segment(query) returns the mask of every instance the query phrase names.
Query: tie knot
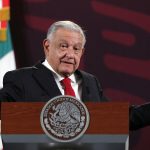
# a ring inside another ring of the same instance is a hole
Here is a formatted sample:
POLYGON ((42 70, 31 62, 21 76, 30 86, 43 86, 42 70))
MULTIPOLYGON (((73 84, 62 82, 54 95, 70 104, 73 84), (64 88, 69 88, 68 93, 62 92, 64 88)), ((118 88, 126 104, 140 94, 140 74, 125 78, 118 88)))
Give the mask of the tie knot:
POLYGON ((70 78, 67 77, 62 80, 63 85, 67 85, 72 83, 71 82, 70 78))
POLYGON ((75 93, 71 85, 71 79, 67 77, 62 80, 61 81, 61 82, 64 87, 64 94, 67 95, 75 96, 75 93))

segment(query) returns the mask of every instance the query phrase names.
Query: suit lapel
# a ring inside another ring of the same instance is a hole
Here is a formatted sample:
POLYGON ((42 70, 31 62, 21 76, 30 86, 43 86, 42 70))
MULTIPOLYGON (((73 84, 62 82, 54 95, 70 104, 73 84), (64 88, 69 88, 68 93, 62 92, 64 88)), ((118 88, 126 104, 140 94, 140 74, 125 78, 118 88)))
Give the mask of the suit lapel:
POLYGON ((60 95, 61 95, 61 93, 57 85, 53 76, 52 72, 43 65, 40 63, 35 66, 37 68, 34 73, 33 76, 43 90, 46 91, 50 98, 60 95))
POLYGON ((84 72, 78 70, 76 71, 77 75, 79 75, 81 79, 82 77, 82 99, 80 99, 84 102, 86 102, 90 101, 90 94, 88 80, 87 76, 84 74, 84 72))

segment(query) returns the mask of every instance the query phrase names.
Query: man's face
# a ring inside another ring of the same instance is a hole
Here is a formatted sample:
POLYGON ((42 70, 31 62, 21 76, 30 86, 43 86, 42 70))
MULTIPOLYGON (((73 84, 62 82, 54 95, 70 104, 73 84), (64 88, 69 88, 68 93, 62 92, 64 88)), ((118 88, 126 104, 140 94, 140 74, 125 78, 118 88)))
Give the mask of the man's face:
POLYGON ((84 50, 83 47, 83 38, 80 33, 73 31, 68 30, 60 28, 54 33, 52 38, 50 40, 48 39, 44 40, 43 45, 44 43, 44 47, 46 58, 49 63, 56 72, 62 76, 68 76, 72 74, 78 68, 80 61, 82 55, 84 50))

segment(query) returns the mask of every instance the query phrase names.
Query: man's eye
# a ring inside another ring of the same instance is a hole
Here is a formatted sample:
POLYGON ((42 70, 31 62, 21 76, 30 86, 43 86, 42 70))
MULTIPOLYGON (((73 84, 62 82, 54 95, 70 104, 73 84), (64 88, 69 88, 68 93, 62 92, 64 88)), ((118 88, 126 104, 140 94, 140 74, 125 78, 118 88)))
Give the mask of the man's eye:
POLYGON ((60 44, 60 47, 63 48, 67 48, 68 47, 67 44, 60 44))
POLYGON ((76 51, 80 51, 82 49, 79 47, 74 47, 75 52, 76 51))

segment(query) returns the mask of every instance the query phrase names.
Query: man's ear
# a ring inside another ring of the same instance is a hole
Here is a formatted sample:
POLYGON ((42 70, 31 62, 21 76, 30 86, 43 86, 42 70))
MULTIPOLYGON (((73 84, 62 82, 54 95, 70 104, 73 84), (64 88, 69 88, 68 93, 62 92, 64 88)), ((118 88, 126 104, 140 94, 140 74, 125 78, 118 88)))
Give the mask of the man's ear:
POLYGON ((49 46, 49 40, 48 39, 44 39, 43 42, 43 47, 47 49, 49 46))
POLYGON ((49 51, 48 47, 50 46, 50 43, 48 39, 44 39, 43 41, 43 45, 45 54, 47 54, 48 50, 49 51))

